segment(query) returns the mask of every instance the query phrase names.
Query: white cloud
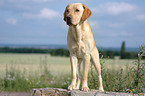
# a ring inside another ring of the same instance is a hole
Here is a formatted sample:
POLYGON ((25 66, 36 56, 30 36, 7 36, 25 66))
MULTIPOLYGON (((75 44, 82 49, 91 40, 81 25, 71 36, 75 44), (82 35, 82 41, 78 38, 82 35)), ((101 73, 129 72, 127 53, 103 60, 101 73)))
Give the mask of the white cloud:
MULTIPOLYGON (((47 2, 54 1, 56 0, 31 0, 34 2, 47 2)), ((28 1, 30 0, 26 0, 28 1)))
POLYGON ((106 25, 113 28, 120 28, 124 27, 124 24, 120 23, 107 23, 104 25, 106 25))
POLYGON ((136 18, 139 20, 143 20, 144 22, 145 18, 145 14, 139 14, 141 15, 137 15, 136 18))
POLYGON ((59 13, 53 10, 46 8, 43 9, 39 11, 41 12, 38 14, 29 13, 25 13, 22 15, 26 18, 33 18, 46 19, 51 19, 57 17, 61 16, 60 15, 59 13))
POLYGON ((39 17, 42 18, 51 18, 56 17, 60 14, 58 12, 45 8, 43 9, 42 9, 40 14, 39 17))
POLYGON ((120 36, 130 37, 134 35, 133 34, 128 32, 122 32, 121 31, 120 36))
POLYGON ((31 1, 42 2, 47 2, 51 0, 33 0, 31 1))
POLYGON ((4 4, 2 3, 4 2, 0 1, 0 6, 4 4))
POLYGON ((93 27, 98 28, 99 26, 98 22, 94 21, 88 21, 91 27, 93 27))
POLYGON ((137 6, 129 4, 130 3, 119 2, 121 3, 116 2, 110 3, 111 2, 103 4, 96 8, 93 8, 94 12, 99 13, 107 14, 114 15, 118 15, 124 13, 130 12, 137 9, 137 6))
POLYGON ((8 18, 7 17, 6 22, 10 24, 15 25, 17 24, 17 20, 14 18, 8 18))
POLYGON ((72 0, 70 1, 77 2, 75 1, 80 2, 85 2, 87 0, 72 0))
MULTIPOLYGON (((106 37, 108 37, 112 38, 117 37, 117 38, 120 37, 118 38, 123 37, 132 37, 134 35, 132 33, 126 32, 120 32, 110 31, 109 34, 105 34, 106 37)), ((104 35, 104 34, 103 33, 103 35, 104 35)))
POLYGON ((136 6, 126 3, 109 3, 108 6, 107 10, 109 14, 117 15, 123 13, 132 11, 136 9, 136 6))
MULTIPOLYGON (((23 1, 17 0, 6 0, 9 2, 30 2, 30 0, 21 0, 23 1)), ((52 1, 54 0, 31 0, 31 2, 47 2, 52 1)))

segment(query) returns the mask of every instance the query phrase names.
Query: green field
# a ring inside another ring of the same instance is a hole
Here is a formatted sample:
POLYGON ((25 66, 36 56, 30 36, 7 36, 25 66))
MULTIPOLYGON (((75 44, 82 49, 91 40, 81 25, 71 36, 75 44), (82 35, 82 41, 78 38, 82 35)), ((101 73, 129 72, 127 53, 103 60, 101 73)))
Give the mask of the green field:
POLYGON ((45 54, 0 54, 0 73, 3 73, 5 70, 6 68, 6 64, 9 68, 11 66, 15 66, 16 69, 24 70, 24 69, 28 71, 28 72, 30 71, 32 72, 39 71, 40 68, 45 64, 47 64, 48 70, 52 72, 51 73, 55 75, 55 74, 66 73, 66 72, 68 73, 70 69, 70 65, 69 58, 63 57, 53 57, 48 54, 49 55, 45 54))
MULTIPOLYGON (((25 68, 28 72, 32 71, 31 72, 39 71, 39 70, 43 64, 47 64, 48 70, 54 75, 65 74, 63 75, 68 74, 70 74, 71 71, 69 70, 71 69, 70 66, 70 61, 68 57, 57 57, 51 56, 48 54, 0 54, 0 74, 3 75, 2 73, 4 73, 6 68, 6 64, 9 68, 11 66, 15 66, 16 69, 24 70, 25 68)), ((105 62, 104 64, 105 68, 114 69, 116 69, 117 70, 121 68, 125 68, 127 66, 125 65, 132 66, 133 66, 133 64, 135 60, 121 60, 117 58, 115 59, 101 59, 102 62, 106 61, 105 62)))
MULTIPOLYGON (((43 88, 48 87, 63 88, 67 88, 71 81, 71 73, 70 62, 69 57, 61 57, 51 56, 48 54, 9 54, 11 53, 4 54, 0 53, 0 91, 25 91, 29 92, 32 88, 43 88)), ((102 67, 102 71, 103 85, 105 90, 108 91, 118 91, 138 93, 139 92, 145 92, 145 83, 144 85, 145 80, 143 78, 139 78, 139 82, 138 86, 134 86, 135 74, 137 66, 133 64, 135 64, 137 60, 133 59, 120 59, 116 56, 115 59, 100 59, 100 60, 102 67)), ((94 68, 90 66, 89 71, 88 80, 88 84, 91 89, 98 89, 98 80, 96 72, 94 72, 94 68)), ((143 73, 145 71, 141 70, 142 74, 143 73)))

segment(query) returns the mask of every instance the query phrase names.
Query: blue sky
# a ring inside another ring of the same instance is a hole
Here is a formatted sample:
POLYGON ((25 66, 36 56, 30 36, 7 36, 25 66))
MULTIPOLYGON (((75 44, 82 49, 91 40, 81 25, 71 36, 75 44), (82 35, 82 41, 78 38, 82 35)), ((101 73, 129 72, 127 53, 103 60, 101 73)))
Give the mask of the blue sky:
POLYGON ((129 47, 138 47, 137 42, 141 44, 145 41, 145 0, 0 0, 0 44, 57 44, 62 45, 60 44, 66 45, 67 43, 67 33, 68 27, 63 20, 63 15, 66 5, 71 3, 78 2, 82 3, 86 5, 91 9, 92 13, 92 15, 88 20, 92 28, 95 40, 97 46, 108 47, 120 47, 122 42, 122 41, 126 41, 126 46, 129 47))

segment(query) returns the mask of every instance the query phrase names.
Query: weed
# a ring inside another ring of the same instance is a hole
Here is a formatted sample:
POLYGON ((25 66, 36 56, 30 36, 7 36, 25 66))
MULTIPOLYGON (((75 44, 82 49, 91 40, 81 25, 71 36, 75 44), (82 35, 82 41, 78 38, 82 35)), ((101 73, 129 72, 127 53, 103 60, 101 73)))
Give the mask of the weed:
MULTIPOLYGON (((102 72, 103 84, 105 91, 109 91, 122 92, 128 92, 137 93, 141 93, 145 92, 145 62, 142 62, 141 60, 142 56, 145 56, 145 52, 144 50, 145 46, 143 45, 140 46, 140 51, 138 53, 138 58, 136 63, 135 61, 135 66, 134 66, 130 68, 127 64, 125 70, 122 68, 118 69, 120 70, 107 69, 104 67, 105 61, 104 59, 101 59, 101 68, 102 72)), ((93 68, 91 65, 91 70, 89 74, 89 84, 90 88, 92 88, 97 89, 98 87, 98 78, 97 73, 96 75, 93 68)))
POLYGON ((26 69, 23 69, 23 71, 19 70, 19 67, 17 70, 14 64, 11 64, 10 68, 9 69, 6 63, 6 65, 5 74, 3 78, 1 76, 0 79, 0 91, 16 91, 21 92, 23 91, 28 92, 33 88, 40 88, 51 87, 55 88, 59 87, 60 88, 65 88, 65 90, 70 82, 70 79, 68 77, 70 76, 67 76, 63 77, 65 76, 54 77, 50 72, 48 67, 49 67, 47 63, 47 56, 45 56, 43 61, 41 57, 40 62, 41 65, 40 70, 33 73, 30 70, 29 74, 30 73, 29 75, 28 72, 26 69))
MULTIPOLYGON (((54 76, 50 71, 50 66, 48 62, 48 57, 46 56, 43 57, 39 57, 41 58, 36 61, 39 61, 39 65, 37 69, 37 70, 34 71, 25 69, 25 67, 22 71, 20 68, 16 68, 16 62, 12 62, 10 66, 6 65, 5 69, 5 73, 3 77, 2 75, 0 78, 0 92, 3 91, 23 91, 28 92, 33 88, 46 88, 44 87, 62 88, 66 89, 70 83, 70 76, 69 76, 65 74, 65 77, 64 75, 54 76)), ((142 44, 140 47, 140 49, 141 49, 138 54, 139 54, 138 57, 137 62, 133 62, 135 63, 135 66, 130 66, 128 65, 127 64, 125 68, 116 68, 119 70, 115 70, 114 63, 112 67, 113 68, 106 68, 106 65, 108 64, 105 64, 107 60, 105 59, 101 59, 100 64, 101 62, 102 75, 104 90, 107 91, 126 92, 138 93, 142 93, 145 92, 145 62, 142 60, 141 59, 144 53, 144 48, 145 48, 142 44)), ((98 77, 93 66, 91 64, 90 71, 88 77, 88 85, 90 88, 91 89, 98 89, 98 77)), ((29 59, 28 65, 29 64, 32 64, 29 59)), ((59 60, 58 62, 54 61, 55 63, 59 63, 59 60)), ((22 60, 18 60, 21 61, 22 63, 22 60)), ((53 58, 54 60, 56 59, 54 58, 53 58)))

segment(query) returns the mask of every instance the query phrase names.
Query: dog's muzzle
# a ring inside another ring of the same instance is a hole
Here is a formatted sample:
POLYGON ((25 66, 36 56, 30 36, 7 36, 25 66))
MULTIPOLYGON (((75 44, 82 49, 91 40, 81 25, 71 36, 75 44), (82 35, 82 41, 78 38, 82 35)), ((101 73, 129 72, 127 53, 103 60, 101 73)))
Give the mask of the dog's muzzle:
POLYGON ((71 17, 69 15, 67 18, 66 16, 67 24, 67 25, 71 25, 72 24, 71 19, 71 17))

